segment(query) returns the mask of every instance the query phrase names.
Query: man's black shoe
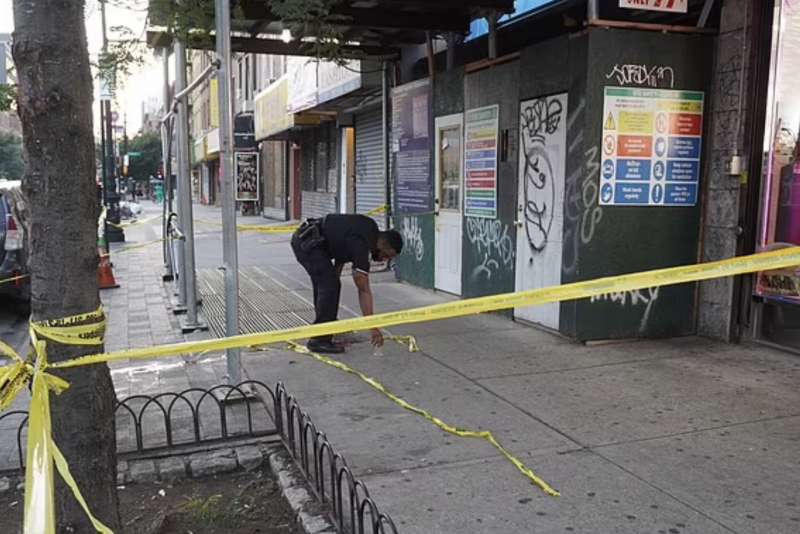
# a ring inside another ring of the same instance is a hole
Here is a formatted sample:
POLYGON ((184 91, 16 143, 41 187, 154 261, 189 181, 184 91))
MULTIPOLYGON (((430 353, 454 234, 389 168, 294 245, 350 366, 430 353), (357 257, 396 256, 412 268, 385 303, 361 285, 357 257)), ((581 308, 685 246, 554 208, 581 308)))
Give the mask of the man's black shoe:
POLYGON ((345 352, 345 348, 330 341, 326 340, 315 340, 313 339, 308 341, 307 346, 308 349, 313 352, 333 354, 340 354, 345 352))

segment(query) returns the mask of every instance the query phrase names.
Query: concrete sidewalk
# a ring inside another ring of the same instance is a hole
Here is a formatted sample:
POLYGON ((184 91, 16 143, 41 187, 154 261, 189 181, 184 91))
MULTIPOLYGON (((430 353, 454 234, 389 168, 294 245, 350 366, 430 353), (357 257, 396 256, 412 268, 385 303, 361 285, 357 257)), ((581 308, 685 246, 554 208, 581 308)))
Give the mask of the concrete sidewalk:
MULTIPOLYGON (((400 345, 388 343, 382 355, 374 355, 363 333, 341 360, 377 379, 404 398, 457 427, 493 431, 501 442, 563 495, 557 499, 544 495, 486 442, 448 435, 423 419, 400 408, 357 379, 297 353, 280 350, 243 355, 247 376, 271 384, 282 381, 367 484, 382 510, 392 516, 402 534, 471 533, 699 533, 795 534, 800 526, 800 358, 756 346, 728 346, 696 338, 633 342, 589 348, 491 314, 390 329, 394 333, 415 335, 423 352, 409 353, 400 345)), ((167 311, 169 289, 160 283, 160 247, 153 246, 113 258, 122 289, 103 292, 109 315, 109 349, 181 340, 174 319, 167 311)), ((253 273, 252 283, 292 297, 289 305, 308 310, 311 292, 305 272, 295 263, 286 236, 242 233, 239 240, 241 269, 253 273)), ((226 366, 222 355, 116 365, 112 371, 119 395, 223 383, 226 366)), ((378 312, 446 301, 449 297, 395 282, 390 272, 372 277, 378 312)), ((197 253, 199 271, 210 272, 221 264, 220 229, 198 226, 197 253)), ((357 309, 357 297, 351 280, 344 280, 342 317, 357 309)), ((146 241, 160 235, 159 223, 129 230, 129 240, 146 241)), ((197 218, 219 220, 219 210, 196 206, 197 218)), ((260 217, 239 222, 266 223, 260 217)))

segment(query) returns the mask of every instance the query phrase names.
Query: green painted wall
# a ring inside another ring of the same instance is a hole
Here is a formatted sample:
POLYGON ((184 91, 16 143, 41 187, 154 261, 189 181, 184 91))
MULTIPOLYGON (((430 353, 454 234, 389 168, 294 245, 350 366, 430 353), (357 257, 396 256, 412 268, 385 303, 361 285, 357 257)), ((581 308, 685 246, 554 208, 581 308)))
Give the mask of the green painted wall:
POLYGON ((500 150, 498 168, 498 201, 499 215, 497 219, 465 217, 463 228, 462 281, 462 294, 465 298, 513 291, 515 282, 516 240, 516 230, 515 226, 517 185, 517 154, 516 139, 518 134, 520 66, 518 60, 503 65, 466 75, 464 85, 465 111, 499 103, 500 109, 499 131, 501 144, 504 134, 510 141, 505 150, 500 150))
MULTIPOLYGON (((572 168, 577 164, 577 172, 568 173, 564 256, 562 268, 562 283, 698 262, 701 199, 695 207, 662 207, 600 206, 598 200, 601 162, 604 86, 654 87, 665 89, 705 90, 709 87, 711 68, 711 42, 709 37, 625 30, 593 29, 589 31, 586 68, 585 111, 572 120, 583 121, 581 147, 570 153, 572 168), (662 73, 641 83, 616 76, 619 68, 627 65, 642 66, 662 73)), ((645 337, 669 337, 694 334, 695 330, 695 283, 679 286, 630 292, 612 293, 593 300, 586 299, 562 305, 561 330, 567 335, 583 340, 645 337)), ((711 97, 706 94, 706 110, 711 97)), ((701 190, 705 177, 701 172, 701 190)))

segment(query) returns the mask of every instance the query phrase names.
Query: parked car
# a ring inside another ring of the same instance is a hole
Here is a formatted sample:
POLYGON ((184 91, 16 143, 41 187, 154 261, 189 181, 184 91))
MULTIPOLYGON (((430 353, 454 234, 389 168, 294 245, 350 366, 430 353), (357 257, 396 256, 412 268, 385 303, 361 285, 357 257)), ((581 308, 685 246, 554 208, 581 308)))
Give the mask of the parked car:
POLYGON ((0 180, 0 295, 9 296, 26 301, 30 299, 30 284, 27 275, 27 251, 25 229, 24 224, 26 211, 19 181, 0 180))

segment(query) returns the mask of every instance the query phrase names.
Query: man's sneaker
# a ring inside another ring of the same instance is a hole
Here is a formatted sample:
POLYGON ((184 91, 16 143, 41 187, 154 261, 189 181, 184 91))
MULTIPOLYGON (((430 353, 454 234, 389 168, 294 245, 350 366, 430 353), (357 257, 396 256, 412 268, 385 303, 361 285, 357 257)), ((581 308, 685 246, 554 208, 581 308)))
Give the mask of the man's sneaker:
POLYGON ((310 351, 319 353, 338 354, 344 353, 345 351, 344 347, 336 344, 329 340, 320 340, 312 339, 307 342, 307 347, 310 351))

